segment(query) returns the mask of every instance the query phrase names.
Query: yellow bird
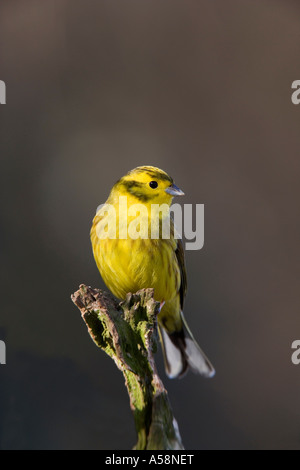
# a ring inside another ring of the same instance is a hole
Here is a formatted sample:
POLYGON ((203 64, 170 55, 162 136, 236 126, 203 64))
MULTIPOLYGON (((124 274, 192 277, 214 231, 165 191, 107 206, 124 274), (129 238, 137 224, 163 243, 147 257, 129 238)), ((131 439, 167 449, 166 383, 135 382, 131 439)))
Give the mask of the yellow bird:
POLYGON ((172 178, 161 169, 151 166, 140 166, 130 171, 114 185, 106 202, 97 212, 91 230, 91 239, 94 257, 103 280, 112 293, 119 299, 125 299, 127 292, 135 292, 143 288, 154 288, 154 298, 162 304, 158 319, 159 330, 163 349, 166 373, 171 378, 183 376, 188 369, 207 377, 214 376, 214 368, 194 339, 183 315, 183 307, 187 286, 187 281, 183 245, 179 238, 174 237, 174 222, 169 212, 159 212, 159 216, 154 219, 155 212, 151 208, 166 204, 169 209, 174 196, 180 196, 184 194, 173 182, 172 178), (169 221, 170 237, 162 236, 162 227, 165 220, 169 221), (158 236, 151 239, 151 228, 157 231, 158 236))

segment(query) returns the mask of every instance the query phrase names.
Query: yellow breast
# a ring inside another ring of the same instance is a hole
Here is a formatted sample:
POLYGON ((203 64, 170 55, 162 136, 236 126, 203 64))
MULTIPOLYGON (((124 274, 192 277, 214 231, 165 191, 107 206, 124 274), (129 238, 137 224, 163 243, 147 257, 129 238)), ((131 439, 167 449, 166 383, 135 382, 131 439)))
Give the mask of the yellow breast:
POLYGON ((117 298, 124 299, 128 292, 135 292, 143 288, 154 288, 154 295, 157 301, 168 301, 172 299, 177 295, 180 284, 180 272, 175 253, 176 243, 173 237, 170 239, 135 239, 128 238, 124 239, 119 239, 119 230, 117 229, 115 239, 99 237, 99 230, 104 230, 101 226, 101 217, 97 216, 94 219, 91 234, 91 238, 94 256, 101 275, 106 285, 117 298))

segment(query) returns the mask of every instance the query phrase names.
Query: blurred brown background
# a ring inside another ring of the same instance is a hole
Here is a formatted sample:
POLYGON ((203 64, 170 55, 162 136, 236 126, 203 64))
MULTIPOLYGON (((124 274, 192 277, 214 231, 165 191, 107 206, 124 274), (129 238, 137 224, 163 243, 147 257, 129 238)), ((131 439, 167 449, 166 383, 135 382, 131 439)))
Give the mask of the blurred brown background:
POLYGON ((59 0, 11 0, 0 4, 0 79, 7 83, 7 105, 0 107, 1 203, 0 235, 1 303, 0 336, 7 344, 7 366, 0 366, 0 449, 130 449, 135 442, 135 431, 123 378, 111 360, 92 344, 78 312, 69 297, 81 282, 104 288, 93 260, 89 238, 90 224, 97 206, 105 200, 113 183, 130 169, 143 164, 157 165, 170 173, 186 194, 183 203, 205 203, 205 246, 201 251, 187 252, 189 288, 185 312, 195 336, 216 367, 216 377, 209 381, 190 374, 181 381, 170 381, 164 375, 160 353, 157 360, 187 449, 300 449, 300 366, 291 365, 291 341, 300 338, 299 299, 299 200, 300 108, 291 103, 291 82, 300 78, 300 6, 298 1, 205 0, 129 0, 125 1, 59 0))

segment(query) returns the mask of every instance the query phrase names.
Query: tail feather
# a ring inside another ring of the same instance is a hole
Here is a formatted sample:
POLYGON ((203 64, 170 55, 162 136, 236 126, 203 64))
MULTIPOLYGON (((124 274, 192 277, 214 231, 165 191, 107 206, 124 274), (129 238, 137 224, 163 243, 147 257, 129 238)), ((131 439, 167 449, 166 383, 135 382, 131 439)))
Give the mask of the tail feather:
POLYGON ((183 328, 177 332, 168 333, 163 327, 160 327, 160 334, 162 342, 166 373, 171 378, 179 378, 183 377, 189 368, 195 373, 197 373, 209 378, 214 376, 215 370, 210 362, 195 340, 187 324, 182 312, 181 313, 183 328))
POLYGON ((189 366, 187 359, 183 353, 184 347, 183 341, 184 341, 183 331, 178 333, 169 333, 162 327, 160 327, 159 330, 161 338, 161 342, 163 351, 164 361, 166 373, 169 378, 176 378, 183 377, 188 370, 189 366))

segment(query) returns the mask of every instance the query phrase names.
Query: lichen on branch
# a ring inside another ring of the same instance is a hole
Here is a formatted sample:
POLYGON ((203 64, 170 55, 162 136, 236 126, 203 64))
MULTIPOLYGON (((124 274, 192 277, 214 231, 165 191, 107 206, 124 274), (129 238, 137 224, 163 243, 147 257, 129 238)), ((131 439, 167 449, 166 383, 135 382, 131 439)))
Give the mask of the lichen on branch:
POLYGON ((158 345, 157 316, 159 312, 160 304, 153 299, 153 289, 143 289, 134 294, 129 293, 124 301, 118 304, 116 300, 109 294, 101 290, 92 288, 81 284, 79 288, 71 297, 75 305, 80 309, 82 317, 87 326, 89 334, 97 346, 106 352, 114 361, 117 366, 123 373, 130 400, 130 405, 133 412, 138 439, 135 449, 162 450, 183 449, 178 427, 171 408, 167 392, 157 372, 154 357, 158 345))

